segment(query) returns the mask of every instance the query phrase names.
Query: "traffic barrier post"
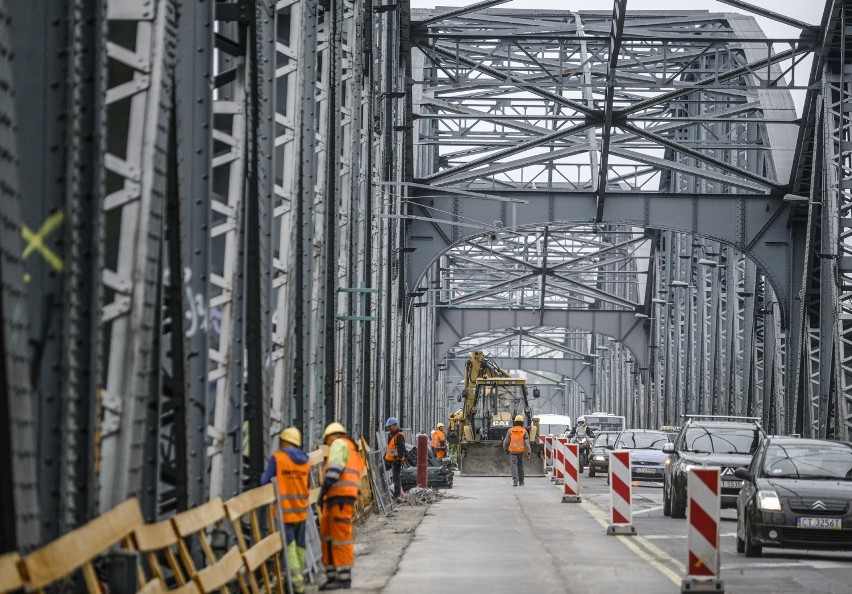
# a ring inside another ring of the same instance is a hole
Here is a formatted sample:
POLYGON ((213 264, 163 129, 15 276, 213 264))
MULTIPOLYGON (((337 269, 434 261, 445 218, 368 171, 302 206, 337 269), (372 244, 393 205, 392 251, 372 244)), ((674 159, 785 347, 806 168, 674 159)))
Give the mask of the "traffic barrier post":
POLYGON ((556 478, 556 485, 562 485, 564 481, 564 447, 568 441, 563 438, 555 438, 554 445, 555 443, 554 452, 554 474, 556 478))
POLYGON ((546 436, 545 439, 544 453, 545 457, 545 471, 551 473, 551 481, 555 481, 555 474, 553 466, 553 457, 554 441, 554 437, 550 436, 546 436))
POLYGON ((636 535, 636 530, 632 523, 632 482, 631 478, 632 472, 630 450, 618 450, 611 453, 609 463, 611 506, 611 523, 606 530, 608 535, 636 535))
POLYGON ((564 474, 564 486, 562 502, 573 502, 578 503, 582 501, 579 492, 579 448, 578 444, 563 444, 564 474))
POLYGON ((682 582, 682 592, 724 592, 724 585, 720 577, 720 485, 721 481, 720 468, 716 467, 692 468, 687 475, 687 521, 688 525, 687 542, 687 568, 686 577, 682 582))

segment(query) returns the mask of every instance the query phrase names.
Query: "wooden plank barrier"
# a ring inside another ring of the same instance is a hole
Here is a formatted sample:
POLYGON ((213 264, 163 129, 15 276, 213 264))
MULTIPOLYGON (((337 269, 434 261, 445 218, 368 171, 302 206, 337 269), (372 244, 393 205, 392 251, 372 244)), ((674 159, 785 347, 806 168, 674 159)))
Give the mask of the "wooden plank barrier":
POLYGON ((243 562, 246 567, 252 592, 256 594, 261 591, 255 573, 260 569, 264 587, 263 592, 284 594, 284 581, 279 553, 283 550, 283 537, 276 519, 280 517, 278 513, 278 499, 276 487, 272 483, 242 493, 225 502, 225 510, 236 534, 238 546, 243 558, 243 562), (242 517, 249 516, 252 543, 248 543, 241 526, 242 517), (266 509, 266 526, 264 531, 261 530, 259 511, 266 509), (272 566, 272 579, 271 577, 268 564, 272 566))
POLYGON ((101 587, 93 565, 95 559, 117 543, 124 542, 129 543, 128 539, 136 528, 143 524, 143 519, 138 502, 134 498, 124 502, 81 527, 59 538, 25 557, 20 566, 29 591, 43 592, 45 588, 60 580, 72 577, 78 569, 82 571, 83 578, 89 594, 101 594, 101 587))

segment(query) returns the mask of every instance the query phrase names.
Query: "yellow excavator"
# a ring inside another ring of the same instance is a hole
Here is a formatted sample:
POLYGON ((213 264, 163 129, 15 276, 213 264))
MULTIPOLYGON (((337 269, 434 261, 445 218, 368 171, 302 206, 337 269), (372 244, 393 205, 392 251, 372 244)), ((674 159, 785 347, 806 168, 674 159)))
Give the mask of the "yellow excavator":
MULTIPOLYGON (((466 365, 464 383, 464 392, 459 398, 463 403, 463 407, 450 416, 450 433, 457 436, 458 465, 462 475, 477 476, 509 476, 510 464, 502 445, 503 439, 510 428, 516 415, 525 416, 525 426, 529 433, 532 457, 524 462, 526 475, 544 475, 543 447, 539 438, 539 421, 532 416, 525 379, 513 377, 488 359, 482 351, 474 351, 466 365)), ((538 398, 538 392, 535 388, 533 398, 538 398)))

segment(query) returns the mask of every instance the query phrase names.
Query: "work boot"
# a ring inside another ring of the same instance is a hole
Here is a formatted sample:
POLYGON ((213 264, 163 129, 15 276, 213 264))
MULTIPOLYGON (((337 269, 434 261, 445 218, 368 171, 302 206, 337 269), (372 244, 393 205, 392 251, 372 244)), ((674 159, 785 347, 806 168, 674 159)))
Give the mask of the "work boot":
POLYGON ((518 482, 517 481, 513 481, 513 485, 511 486, 516 487, 518 486, 518 482))
POLYGON ((524 486, 525 483, 523 482, 519 482, 519 486, 524 486))
POLYGON ((321 591, 336 590, 343 589, 351 589, 351 580, 332 580, 327 582, 323 586, 318 589, 321 591))

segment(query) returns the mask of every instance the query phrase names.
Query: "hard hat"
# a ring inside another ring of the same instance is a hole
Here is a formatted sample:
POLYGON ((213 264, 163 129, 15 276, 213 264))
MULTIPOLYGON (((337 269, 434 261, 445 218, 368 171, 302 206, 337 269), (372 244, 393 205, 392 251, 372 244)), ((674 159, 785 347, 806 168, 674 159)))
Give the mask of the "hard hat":
POLYGON ((577 424, 585 424, 585 420, 584 416, 580 416, 577 420, 577 424))
POLYGON ((444 423, 440 422, 435 426, 439 427, 443 427, 445 426, 444 423))
POLYGON ((330 435, 337 434, 346 434, 346 429, 341 423, 337 422, 331 422, 325 429, 322 437, 324 442, 330 435))
POLYGON ((395 417, 389 417, 386 422, 386 428, 387 428, 393 425, 398 425, 399 423, 397 418, 395 417))
POLYGON ((522 415, 518 415, 514 417, 514 422, 522 422, 524 421, 524 417, 522 415))
POLYGON ((279 436, 280 439, 287 442, 300 447, 302 443, 301 433, 298 428, 291 426, 282 431, 279 436))

